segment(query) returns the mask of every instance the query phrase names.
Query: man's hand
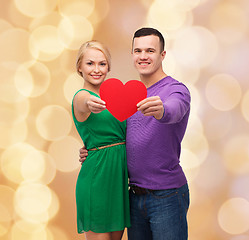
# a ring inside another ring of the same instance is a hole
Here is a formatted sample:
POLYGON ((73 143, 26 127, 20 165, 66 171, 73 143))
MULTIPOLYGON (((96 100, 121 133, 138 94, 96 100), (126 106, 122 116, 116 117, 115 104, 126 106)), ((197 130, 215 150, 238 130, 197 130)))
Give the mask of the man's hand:
POLYGON ((86 103, 90 111, 94 113, 99 113, 107 108, 106 107, 106 106, 104 101, 99 98, 92 95, 91 95, 87 101, 86 103))
POLYGON ((149 97, 141 101, 137 104, 138 110, 139 112, 140 110, 143 115, 144 113, 144 116, 153 116, 158 120, 162 118, 164 114, 164 107, 162 102, 159 96, 151 96, 153 97, 149 97))
POLYGON ((84 147, 82 147, 79 151, 79 155, 80 159, 78 160, 81 162, 81 166, 83 163, 86 159, 88 155, 88 150, 84 147))

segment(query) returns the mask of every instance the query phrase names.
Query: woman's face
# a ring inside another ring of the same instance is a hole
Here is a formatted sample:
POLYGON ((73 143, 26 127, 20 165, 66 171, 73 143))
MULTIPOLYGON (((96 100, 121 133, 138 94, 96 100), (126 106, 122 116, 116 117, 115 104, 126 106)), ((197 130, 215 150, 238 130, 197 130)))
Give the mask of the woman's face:
POLYGON ((92 48, 88 48, 90 49, 87 49, 82 59, 81 64, 79 67, 79 71, 81 72, 86 84, 88 84, 96 86, 100 85, 104 80, 105 79, 108 72, 108 63, 106 58, 104 54, 99 50, 92 48))

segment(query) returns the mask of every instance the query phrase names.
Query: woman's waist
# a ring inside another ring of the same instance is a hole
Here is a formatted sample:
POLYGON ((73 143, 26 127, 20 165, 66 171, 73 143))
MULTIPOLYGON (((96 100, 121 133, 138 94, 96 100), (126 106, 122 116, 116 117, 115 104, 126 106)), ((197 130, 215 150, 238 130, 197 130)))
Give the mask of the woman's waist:
POLYGON ((110 148, 121 145, 125 145, 126 144, 125 140, 120 140, 122 141, 119 141, 111 143, 107 143, 103 144, 93 145, 86 150, 90 151, 95 151, 103 149, 110 148))

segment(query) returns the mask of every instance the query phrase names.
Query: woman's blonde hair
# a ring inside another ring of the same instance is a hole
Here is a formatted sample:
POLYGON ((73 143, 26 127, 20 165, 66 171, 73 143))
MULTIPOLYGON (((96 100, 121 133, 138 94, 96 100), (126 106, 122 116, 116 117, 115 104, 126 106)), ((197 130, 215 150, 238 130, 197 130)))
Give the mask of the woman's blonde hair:
POLYGON ((101 51, 104 55, 107 61, 108 67, 108 72, 110 71, 111 67, 111 56, 109 51, 102 43, 95 40, 91 40, 93 41, 88 41, 81 45, 81 46, 78 52, 76 64, 76 68, 79 75, 82 76, 82 74, 79 70, 79 68, 81 64, 83 57, 87 49, 92 48, 101 51))

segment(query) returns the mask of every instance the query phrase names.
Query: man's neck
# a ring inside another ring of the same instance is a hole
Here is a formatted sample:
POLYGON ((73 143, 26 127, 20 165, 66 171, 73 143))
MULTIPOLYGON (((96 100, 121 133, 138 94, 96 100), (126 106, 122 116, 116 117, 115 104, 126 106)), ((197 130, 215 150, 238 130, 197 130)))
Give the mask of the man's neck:
POLYGON ((140 75, 140 78, 142 82, 143 82, 146 87, 147 88, 148 88, 153 85, 157 82, 166 77, 167 77, 167 74, 163 72, 159 72, 161 73, 150 75, 140 75))

